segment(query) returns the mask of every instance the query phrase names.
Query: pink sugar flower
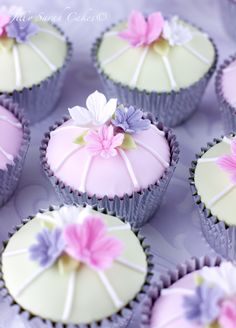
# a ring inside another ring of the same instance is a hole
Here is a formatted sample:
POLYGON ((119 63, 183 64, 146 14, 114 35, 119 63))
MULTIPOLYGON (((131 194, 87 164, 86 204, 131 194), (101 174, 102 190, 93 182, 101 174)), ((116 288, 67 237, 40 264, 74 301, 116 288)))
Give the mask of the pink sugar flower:
POLYGON ((3 14, 1 14, 0 17, 0 36, 4 36, 5 32, 5 28, 6 26, 10 21, 10 16, 3 14))
POLYGON ((123 248, 122 242, 114 237, 108 235, 106 226, 101 219, 95 217, 89 216, 81 225, 77 224, 73 224, 69 225, 65 228, 64 236, 66 243, 66 253, 73 258, 80 262, 84 263, 90 267, 95 269, 100 270, 106 269, 110 267, 115 259, 121 255, 123 248))
POLYGON ((236 138, 235 138, 232 140, 231 149, 232 154, 223 156, 218 159, 217 163, 220 167, 231 175, 232 182, 235 184, 236 184, 236 138))
POLYGON ((120 37, 126 40, 134 47, 146 46, 150 44, 159 39, 163 31, 164 25, 164 19, 161 13, 157 12, 150 14, 146 20, 142 13, 137 11, 133 11, 130 15, 128 22, 128 29, 119 33, 120 37))
POLYGON ((221 307, 221 313, 219 318, 219 322, 221 326, 221 327, 228 328, 235 328, 236 326, 236 297, 233 297, 235 298, 225 300, 222 304, 221 307))
POLYGON ((117 155, 117 150, 116 148, 120 146, 123 142, 124 136, 124 134, 120 133, 114 135, 114 129, 112 125, 108 126, 104 125, 97 130, 90 130, 86 136, 84 138, 85 142, 87 143, 86 148, 95 156, 99 155, 103 157, 103 158, 107 158, 112 157, 117 155))

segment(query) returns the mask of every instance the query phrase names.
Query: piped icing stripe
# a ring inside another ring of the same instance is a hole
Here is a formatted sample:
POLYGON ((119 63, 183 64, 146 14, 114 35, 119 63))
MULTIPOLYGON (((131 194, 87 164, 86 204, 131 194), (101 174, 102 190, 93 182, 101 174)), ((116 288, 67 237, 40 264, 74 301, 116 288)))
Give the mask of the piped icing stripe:
POLYGON ((146 269, 139 265, 131 262, 124 258, 120 257, 115 260, 115 261, 123 265, 124 266, 128 267, 128 268, 141 273, 145 273, 146 271, 146 269))
POLYGON ((51 30, 50 30, 40 27, 39 30, 39 32, 45 33, 54 37, 62 41, 65 41, 65 37, 62 35, 55 32, 51 30))
POLYGON ((137 85, 138 79, 140 75, 142 68, 148 53, 149 48, 147 47, 146 46, 143 50, 137 66, 132 78, 130 82, 130 86, 133 87, 135 87, 137 85))
POLYGON ((157 128, 158 127, 152 124, 150 126, 151 129, 155 130, 155 132, 156 132, 161 136, 165 136, 165 132, 157 128))
POLYGON ((116 231, 130 230, 131 228, 130 224, 128 223, 118 226, 116 226, 108 227, 108 230, 109 232, 116 231))
POLYGON ((120 33, 117 31, 109 31, 105 33, 104 36, 107 37, 116 36, 120 33))
POLYGON ((9 123, 9 125, 10 125, 17 128, 22 128, 22 126, 20 122, 15 122, 11 120, 7 117, 3 115, 0 115, 0 121, 3 121, 9 123))
POLYGON ((186 44, 182 46, 184 47, 184 48, 197 58, 201 61, 207 65, 210 65, 211 61, 207 58, 204 56, 199 52, 191 46, 188 44, 186 44))
POLYGON ((204 163, 217 162, 219 158, 220 157, 214 157, 210 158, 200 158, 198 159, 198 163, 204 163))
POLYGON ((222 141, 230 145, 232 144, 232 140, 230 138, 226 137, 224 137, 222 141))
POLYGON ((28 253, 28 249, 26 247, 25 249, 21 249, 13 251, 4 252, 2 256, 5 257, 12 257, 28 253))
POLYGON ((82 146, 76 145, 71 149, 70 149, 57 165, 54 169, 55 172, 57 172, 64 164, 68 159, 78 151, 82 148, 80 147, 82 146))
POLYGON ((65 300, 65 304, 62 316, 62 321, 66 321, 69 319, 71 312, 73 304, 74 297, 75 291, 76 279, 77 273, 75 269, 74 271, 72 271, 69 277, 68 287, 67 294, 65 300))
POLYGON ((163 296, 176 295, 191 296, 194 295, 194 291, 189 289, 183 288, 170 288, 168 289, 164 289, 161 291, 161 295, 163 296))
POLYGON ((57 135, 57 134, 62 132, 64 131, 76 129, 77 129, 81 128, 75 125, 69 125, 71 126, 66 126, 58 128, 50 132, 50 136, 52 136, 57 135))
POLYGON ((110 57, 106 59, 101 63, 103 67, 104 66, 107 65, 119 58, 121 56, 130 49, 132 48, 130 47, 132 46, 129 45, 125 46, 125 47, 121 49, 110 57))
POLYGON ((22 82, 22 77, 20 61, 18 47, 19 46, 15 45, 13 47, 13 56, 15 71, 16 86, 17 88, 21 86, 22 82))
POLYGON ((50 69, 52 72, 53 70, 53 72, 57 70, 57 68, 47 57, 35 44, 30 41, 27 42, 27 43, 35 52, 45 63, 50 69))
POLYGON ((118 151, 120 155, 123 160, 130 177, 130 178, 135 189, 140 189, 140 187, 137 179, 134 172, 132 165, 127 156, 125 152, 121 149, 118 150, 118 151))
POLYGON ((56 220, 51 216, 44 213, 39 213, 36 215, 36 219, 37 218, 45 222, 49 222, 53 224, 57 223, 56 222, 56 220))
POLYGON ((234 66, 227 67, 224 69, 224 73, 229 73, 236 70, 236 65, 232 65, 234 66))
POLYGON ((223 191, 216 195, 208 202, 208 206, 210 207, 214 206, 217 202, 230 192, 234 187, 235 189, 235 185, 233 184, 231 184, 227 186, 223 191))
POLYGON ((162 60, 163 62, 168 76, 171 86, 174 90, 178 88, 177 84, 174 77, 172 68, 169 60, 167 56, 162 56, 162 60))
POLYGON ((14 158, 13 155, 12 155, 4 150, 0 145, 0 153, 2 153, 4 157, 8 159, 8 160, 13 162, 14 158))
POLYGON ((145 149, 153 155, 165 168, 168 168, 170 164, 165 160, 153 149, 139 140, 135 139, 135 143, 145 149))
POLYGON ((89 156, 85 164, 85 166, 82 174, 80 186, 79 190, 82 192, 85 192, 86 190, 86 184, 89 171, 92 161, 93 157, 91 156, 89 156))

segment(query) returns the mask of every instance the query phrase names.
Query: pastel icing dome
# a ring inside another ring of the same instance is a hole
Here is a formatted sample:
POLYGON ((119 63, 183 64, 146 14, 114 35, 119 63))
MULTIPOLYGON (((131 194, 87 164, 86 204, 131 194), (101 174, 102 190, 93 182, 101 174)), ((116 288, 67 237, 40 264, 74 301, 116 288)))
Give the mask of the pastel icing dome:
POLYGON ((206 208, 210 210, 213 216, 216 216, 218 220, 225 222, 228 225, 236 225, 236 220, 235 216, 236 206, 235 202, 236 196, 235 180, 236 156, 236 139, 224 137, 223 140, 217 143, 211 147, 198 159, 195 171, 194 180, 198 195, 201 197, 201 201, 205 204, 206 208))
POLYGON ((0 14, 1 18, 2 17, 0 29, 0 77, 0 92, 7 92, 11 93, 15 90, 21 90, 25 87, 28 88, 38 84, 49 77, 64 65, 68 49, 65 37, 59 29, 50 23, 39 20, 31 21, 30 20, 24 21, 20 18, 13 18, 5 14, 0 14))
POLYGON ((222 72, 221 82, 221 86, 222 94, 224 98, 232 107, 236 108, 236 94, 235 90, 236 80, 236 60, 232 61, 231 60, 230 64, 225 67, 222 72))
POLYGON ((235 278, 236 268, 231 262, 226 262, 217 267, 204 267, 203 269, 188 274, 173 284, 169 288, 161 290, 161 295, 157 300, 153 308, 152 313, 150 328, 172 328, 176 327, 187 328, 208 328, 220 327, 218 328, 234 327, 236 318, 236 297, 235 278))
POLYGON ((141 290, 145 283, 148 270, 147 256, 136 234, 131 230, 130 225, 112 216, 100 213, 88 207, 84 208, 75 206, 65 206, 58 209, 54 209, 38 214, 20 228, 9 240, 2 254, 2 269, 4 282, 8 291, 18 305, 32 315, 55 322, 61 322, 67 324, 88 324, 111 316, 127 305, 141 290))
POLYGON ((96 92, 89 96, 86 103, 88 109, 77 106, 69 110, 73 117, 51 132, 46 152, 47 162, 55 177, 73 189, 81 192, 85 192, 90 196, 115 198, 115 196, 122 197, 126 194, 130 195, 158 182, 170 164, 170 148, 164 132, 160 130, 148 120, 144 118, 142 112, 131 107, 117 106, 117 99, 106 100, 103 94, 96 92))
POLYGON ((177 17, 173 17, 165 20, 160 12, 156 12, 151 14, 145 19, 141 13, 135 11, 130 14, 128 22, 122 22, 112 27, 103 34, 99 42, 97 54, 97 61, 101 72, 102 72, 112 80, 123 85, 149 92, 168 92, 191 86, 200 80, 211 68, 215 60, 216 55, 214 45, 207 35, 198 29, 177 17))
POLYGON ((23 132, 21 123, 18 120, 11 112, 4 108, 5 107, 0 106, 0 170, 6 170, 8 165, 13 164, 15 158, 19 153, 20 148, 23 140, 23 132))

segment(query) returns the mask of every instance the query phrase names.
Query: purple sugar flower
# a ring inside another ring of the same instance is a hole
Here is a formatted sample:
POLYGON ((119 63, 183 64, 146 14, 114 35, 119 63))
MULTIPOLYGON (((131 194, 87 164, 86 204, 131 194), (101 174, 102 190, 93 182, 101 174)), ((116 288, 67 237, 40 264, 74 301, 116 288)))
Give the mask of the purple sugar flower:
POLYGON ((198 324, 209 325, 213 323, 218 317, 220 313, 220 302, 224 297, 224 293, 220 288, 216 287, 210 287, 205 284, 201 284, 203 285, 198 286, 195 291, 195 295, 189 296, 184 297, 183 305, 185 310, 185 315, 187 320, 194 322, 198 324))
POLYGON ((30 21, 26 21, 14 20, 10 22, 6 28, 7 34, 8 37, 13 38, 19 43, 23 43, 27 42, 30 36, 34 35, 38 32, 38 28, 37 25, 36 25, 30 21))
POLYGON ((125 132, 131 134, 137 133, 137 132, 148 129, 150 125, 150 120, 146 119, 143 119, 143 114, 141 110, 136 110, 134 107, 130 106, 131 107, 119 108, 117 109, 115 113, 115 117, 112 121, 113 125, 121 129, 125 132))
POLYGON ((50 230, 48 229, 44 229, 43 231, 37 234, 37 243, 33 245, 29 248, 30 258, 31 260, 39 262, 40 266, 44 267, 52 265, 62 253, 64 250, 65 246, 65 242, 62 236, 62 231, 59 229, 50 230))

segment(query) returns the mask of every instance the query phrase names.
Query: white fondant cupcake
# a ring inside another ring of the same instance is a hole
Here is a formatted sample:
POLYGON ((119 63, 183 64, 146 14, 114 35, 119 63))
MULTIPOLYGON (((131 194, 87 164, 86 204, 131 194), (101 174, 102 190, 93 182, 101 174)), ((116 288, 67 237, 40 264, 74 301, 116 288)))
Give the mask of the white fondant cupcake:
POLYGON ((52 126, 46 134, 42 142, 41 151, 42 164, 46 174, 50 179, 61 200, 66 203, 74 203, 96 205, 100 208, 105 208, 114 212, 118 215, 126 218, 132 225, 141 226, 151 218, 161 203, 163 195, 169 183, 178 160, 178 145, 175 137, 171 130, 166 128, 160 123, 155 121, 149 116, 131 106, 117 105, 117 99, 107 101, 104 95, 96 91, 87 98, 86 108, 78 106, 70 109, 71 118, 66 118, 52 126))
POLYGON ((236 23, 235 19, 236 15, 236 1, 234 0, 220 0, 219 2, 220 8, 220 12, 223 24, 224 24, 226 30, 231 37, 236 41, 236 23))
POLYGON ((88 328, 97 327, 126 327, 134 310, 140 302, 144 292, 149 287, 152 265, 148 246, 144 244, 144 240, 137 231, 132 231, 129 224, 109 214, 100 212, 88 207, 79 207, 75 205, 71 205, 58 208, 52 207, 45 211, 40 211, 34 216, 27 219, 10 234, 10 238, 4 245, 1 255, 1 292, 20 316, 25 326, 32 328, 38 325, 48 327, 88 328))
POLYGON ((212 40, 199 29, 175 16, 165 20, 160 12, 151 13, 146 19, 140 12, 135 11, 130 14, 128 22, 121 22, 107 29, 95 42, 92 49, 92 55, 93 61, 104 85, 106 91, 109 96, 116 96, 120 102, 134 105, 152 113, 167 126, 175 126, 186 120, 196 109, 203 95, 209 80, 215 70, 217 59, 217 50, 212 40))
POLYGON ((12 99, 8 98, 4 96, 0 96, 0 207, 4 205, 12 195, 16 188, 21 174, 26 154, 28 149, 30 138, 29 124, 18 105, 18 104, 13 103, 12 99))

